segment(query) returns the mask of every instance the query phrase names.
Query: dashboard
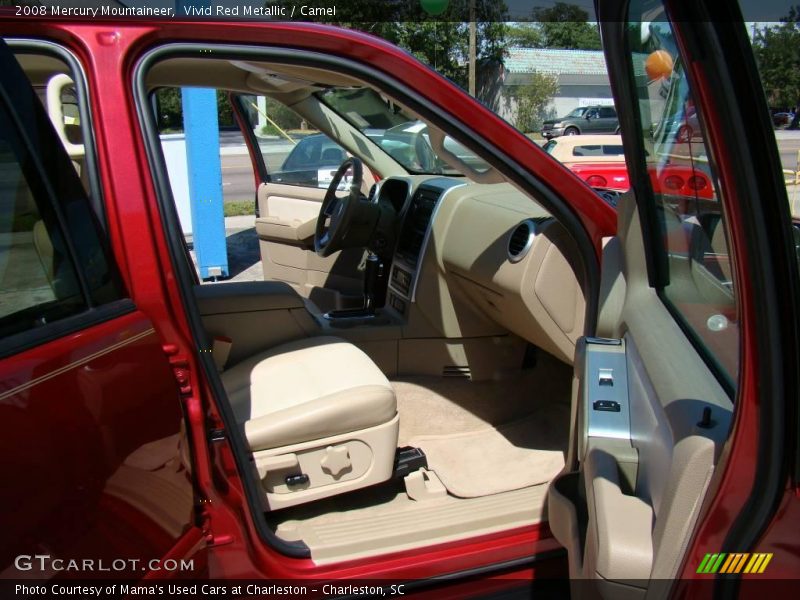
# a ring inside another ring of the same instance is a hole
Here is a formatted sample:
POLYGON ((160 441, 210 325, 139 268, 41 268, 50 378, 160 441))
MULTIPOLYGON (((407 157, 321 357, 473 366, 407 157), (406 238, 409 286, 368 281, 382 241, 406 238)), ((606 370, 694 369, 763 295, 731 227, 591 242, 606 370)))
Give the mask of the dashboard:
MULTIPOLYGON (((461 338, 510 332, 540 347, 567 363, 572 363, 576 339, 583 334, 585 306, 582 262, 576 245, 563 227, 546 211, 526 195, 509 184, 477 184, 461 178, 412 176, 388 178, 379 185, 378 201, 391 204, 398 213, 398 232, 388 279, 387 306, 408 321, 422 321, 436 329, 431 335, 461 338)), ((409 335, 427 335, 414 323, 409 323, 409 335)))

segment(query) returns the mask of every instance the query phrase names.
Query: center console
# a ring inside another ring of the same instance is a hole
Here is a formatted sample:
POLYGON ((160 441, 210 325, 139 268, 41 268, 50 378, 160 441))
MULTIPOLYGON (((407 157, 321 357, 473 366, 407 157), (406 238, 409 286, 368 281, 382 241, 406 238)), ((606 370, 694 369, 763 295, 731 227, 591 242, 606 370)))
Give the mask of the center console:
POLYGON ((423 257, 431 232, 432 223, 439 205, 448 191, 463 184, 449 179, 438 178, 426 181, 417 187, 405 209, 389 276, 387 304, 399 314, 406 316, 410 302, 414 302, 416 289, 423 257))

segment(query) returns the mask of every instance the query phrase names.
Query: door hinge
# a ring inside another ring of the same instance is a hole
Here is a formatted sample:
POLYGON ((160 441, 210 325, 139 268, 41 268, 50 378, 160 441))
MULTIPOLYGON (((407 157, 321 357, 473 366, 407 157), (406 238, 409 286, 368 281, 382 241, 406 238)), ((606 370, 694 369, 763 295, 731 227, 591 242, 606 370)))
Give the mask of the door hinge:
POLYGON ((233 536, 230 534, 214 534, 211 525, 211 515, 209 514, 210 500, 206 499, 201 499, 197 508, 201 515, 202 525, 202 534, 207 546, 220 546, 229 544, 233 542, 233 536))
POLYGON ((177 346, 173 344, 163 344, 162 349, 167 356, 170 365, 172 369, 174 378, 178 384, 181 395, 187 396, 192 394, 191 375, 188 358, 178 354, 179 350, 177 346))

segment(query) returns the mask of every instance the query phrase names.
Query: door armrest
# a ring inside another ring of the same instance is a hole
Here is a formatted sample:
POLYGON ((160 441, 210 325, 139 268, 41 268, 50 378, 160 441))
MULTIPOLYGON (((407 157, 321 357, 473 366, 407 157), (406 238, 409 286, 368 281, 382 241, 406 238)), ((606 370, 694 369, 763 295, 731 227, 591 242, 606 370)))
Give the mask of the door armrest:
POLYGON ((264 216, 256 219, 256 231, 259 238, 271 241, 301 243, 305 242, 313 237, 316 226, 317 218, 303 221, 297 219, 290 221, 286 221, 274 216, 264 216))
MULTIPOLYGON (((593 448, 587 454, 584 466, 589 528, 594 528, 594 536, 588 534, 587 539, 594 539, 597 545, 593 563, 597 575, 606 580, 619 581, 645 581, 649 579, 652 568, 653 554, 652 536, 653 524, 653 511, 651 506, 637 496, 624 494, 621 487, 618 464, 615 458, 604 450, 593 448)), ((587 547, 586 552, 594 551, 587 547)))
POLYGON ((236 313, 296 309, 305 307, 303 299, 292 287, 285 283, 273 281, 257 281, 253 282, 238 282, 198 285, 194 287, 194 293, 201 315, 227 314, 236 313))

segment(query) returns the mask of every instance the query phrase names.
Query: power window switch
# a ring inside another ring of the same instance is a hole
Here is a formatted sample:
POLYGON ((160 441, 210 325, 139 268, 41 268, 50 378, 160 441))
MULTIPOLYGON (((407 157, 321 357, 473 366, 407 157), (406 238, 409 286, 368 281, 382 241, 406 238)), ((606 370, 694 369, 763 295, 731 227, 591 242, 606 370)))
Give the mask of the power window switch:
POLYGON ((593 408, 595 411, 612 412, 620 412, 621 408, 619 403, 615 401, 611 400, 596 400, 593 404, 593 408))
POLYGON ((601 368, 598 373, 598 382, 599 386, 607 386, 612 387, 614 384, 613 373, 613 369, 601 368))

